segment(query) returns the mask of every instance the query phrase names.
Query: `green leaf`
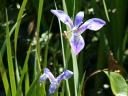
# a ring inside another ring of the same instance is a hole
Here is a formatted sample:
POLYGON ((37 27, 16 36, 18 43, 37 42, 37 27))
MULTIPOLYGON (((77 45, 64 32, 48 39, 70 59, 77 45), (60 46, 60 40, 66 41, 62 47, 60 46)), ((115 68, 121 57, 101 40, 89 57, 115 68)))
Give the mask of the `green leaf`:
POLYGON ((19 89, 18 87, 17 92, 17 96, 19 96, 19 92, 23 91, 21 90, 22 88, 23 79, 25 78, 25 95, 29 89, 29 81, 28 74, 29 76, 28 71, 28 61, 30 54, 31 48, 31 44, 27 52, 27 53, 24 64, 23 69, 21 75, 20 80, 18 84, 19 89))
POLYGON ((78 85, 79 81, 79 72, 77 62, 77 57, 76 56, 73 52, 72 50, 72 56, 73 64, 73 68, 74 78, 74 82, 75 92, 75 96, 77 96, 78 85))
POLYGON ((39 61, 40 55, 40 49, 41 51, 40 47, 39 36, 40 29, 41 19, 42 15, 43 5, 44 0, 39 0, 38 14, 37 23, 37 37, 36 35, 37 45, 36 43, 37 55, 36 53, 37 57, 37 61, 38 63, 37 63, 39 71, 41 70, 39 63, 40 64, 40 59, 39 61))
POLYGON ((82 90, 84 83, 86 71, 85 71, 83 75, 83 77, 79 85, 78 96, 82 96, 82 93, 81 95, 82 91, 82 90))
POLYGON ((107 19, 110 23, 109 14, 108 16, 107 6, 105 0, 103 0, 103 4, 105 12, 106 18, 107 16, 107 19))
MULTIPOLYGON (((66 60, 65 56, 64 43, 63 37, 62 33, 63 35, 62 30, 61 23, 58 19, 60 32, 61 41, 61 45, 63 58, 63 62, 64 68, 67 68, 66 60)), ((66 87, 68 96, 71 96, 71 94, 68 80, 66 80, 66 87)), ((65 0, 63 0, 63 6, 65 10, 67 10, 66 3, 65 5, 65 0)), ((57 6, 55 1, 55 7, 57 10, 57 6)))
POLYGON ((16 86, 15 77, 13 63, 12 56, 11 45, 9 33, 9 28, 8 19, 8 15, 6 10, 6 20, 7 24, 6 29, 6 41, 7 51, 7 55, 8 65, 9 75, 11 87, 12 96, 15 96, 16 94, 16 86))
POLYGON ((17 23, 15 30, 14 37, 14 41, 15 55, 15 59, 14 57, 15 61, 16 73, 16 79, 18 83, 20 81, 19 68, 18 70, 17 58, 16 54, 17 46, 17 40, 18 42, 17 38, 18 40, 18 35, 20 27, 21 22, 23 15, 24 10, 25 12, 25 7, 27 3, 27 0, 23 0, 20 10, 18 14, 17 23))
MULTIPOLYGON (((1 53, 1 57, 3 57, 3 55, 6 49, 6 38, 0 50, 1 53)), ((10 37, 12 35, 16 27, 17 23, 15 23, 11 29, 9 35, 10 37)))
POLYGON ((6 96, 10 96, 10 92, 9 83, 6 72, 4 66, 1 54, 0 52, 0 72, 2 79, 5 91, 6 95, 6 96))
MULTIPOLYGON (((15 47, 15 53, 17 48, 18 31, 19 32, 20 24, 21 23, 21 19, 23 15, 23 13, 25 9, 25 7, 27 3, 27 0, 23 0, 22 5, 21 5, 20 11, 19 11, 18 18, 17 18, 17 25, 15 30, 15 37, 14 37, 14 42, 15 42, 14 48, 15 47)), ((16 53, 15 54, 16 54, 16 53)))
MULTIPOLYGON (((37 74, 37 76, 33 82, 32 83, 26 95, 27 96, 34 96, 37 92, 35 94, 35 88, 39 83, 39 78, 40 74, 37 74)), ((38 90, 39 90, 39 89, 38 88, 38 90)), ((44 96, 45 96, 45 95, 44 94, 44 96)))
POLYGON ((122 75, 119 74, 115 72, 111 72, 105 71, 104 72, 108 77, 109 78, 112 91, 115 96, 128 96, 128 87, 126 82, 122 75))

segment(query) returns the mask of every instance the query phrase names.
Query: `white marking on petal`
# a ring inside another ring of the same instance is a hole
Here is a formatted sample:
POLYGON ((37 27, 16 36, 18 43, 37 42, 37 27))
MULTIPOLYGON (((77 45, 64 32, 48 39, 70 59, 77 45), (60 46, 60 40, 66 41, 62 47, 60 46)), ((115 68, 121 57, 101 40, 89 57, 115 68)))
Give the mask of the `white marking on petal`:
POLYGON ((78 28, 83 22, 84 13, 85 12, 81 11, 79 12, 78 12, 75 18, 74 25, 74 26, 78 28))
POLYGON ((46 68, 45 67, 44 72, 47 76, 49 78, 50 82, 55 81, 55 78, 48 68, 46 68))

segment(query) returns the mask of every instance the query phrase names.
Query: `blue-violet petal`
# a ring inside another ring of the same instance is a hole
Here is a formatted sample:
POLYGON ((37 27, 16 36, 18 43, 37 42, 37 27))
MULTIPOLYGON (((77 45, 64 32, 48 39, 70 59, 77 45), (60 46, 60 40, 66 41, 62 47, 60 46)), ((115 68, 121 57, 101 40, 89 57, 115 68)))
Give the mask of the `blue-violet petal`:
POLYGON ((76 55, 84 48, 85 44, 83 37, 81 35, 75 36, 77 35, 72 35, 70 39, 70 44, 73 51, 76 55))
POLYGON ((77 35, 82 34, 86 29, 90 29, 91 30, 96 31, 102 28, 106 23, 104 20, 97 18, 93 18, 88 20, 77 29, 74 34, 77 35))
POLYGON ((73 23, 69 16, 65 13, 63 12, 65 11, 57 10, 51 10, 52 13, 57 16, 59 20, 63 22, 64 24, 68 25, 71 30, 74 26, 73 25, 73 23))
POLYGON ((85 12, 81 11, 79 12, 78 12, 75 18, 74 22, 74 26, 78 28, 83 22, 84 13, 85 12))
POLYGON ((44 81, 48 78, 46 74, 44 72, 44 74, 40 76, 40 82, 44 81))
POLYGON ((73 74, 73 72, 68 70, 66 70, 60 74, 57 78, 58 83, 59 83, 63 80, 69 79, 73 74))
POLYGON ((48 68, 45 68, 44 70, 45 76, 46 74, 49 79, 51 83, 53 80, 54 82, 55 78, 48 68))
POLYGON ((55 92, 58 86, 59 85, 55 82, 52 82, 50 85, 49 89, 49 93, 52 94, 55 92))

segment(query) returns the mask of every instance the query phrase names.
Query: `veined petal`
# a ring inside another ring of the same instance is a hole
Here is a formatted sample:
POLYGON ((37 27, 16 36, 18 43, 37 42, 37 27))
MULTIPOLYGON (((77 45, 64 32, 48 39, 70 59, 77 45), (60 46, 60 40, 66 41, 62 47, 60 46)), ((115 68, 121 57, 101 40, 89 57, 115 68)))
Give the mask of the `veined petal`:
POLYGON ((96 31, 102 28, 106 23, 104 20, 97 18, 91 18, 93 19, 88 19, 90 20, 86 21, 88 24, 87 30, 88 29, 96 31))
POLYGON ((48 68, 45 68, 44 70, 44 74, 48 76, 46 77, 49 78, 50 82, 55 81, 55 78, 48 68))
POLYGON ((58 76, 57 79, 58 83, 62 82, 61 81, 61 80, 65 80, 71 78, 71 77, 73 74, 73 72, 69 70, 67 70, 65 71, 58 76))
POLYGON ((88 20, 78 28, 75 32, 76 36, 78 34, 82 34, 86 29, 90 29, 91 30, 96 31, 103 27, 106 23, 104 20, 97 18, 93 18, 88 20))
POLYGON ((85 44, 83 37, 81 35, 75 36, 77 35, 72 35, 72 37, 70 39, 70 44, 73 51, 76 55, 84 48, 85 44))
POLYGON ((58 86, 59 85, 55 82, 52 82, 50 85, 49 89, 49 93, 52 94, 55 92, 58 86))
POLYGON ((79 12, 78 12, 75 18, 74 22, 74 26, 78 28, 83 22, 84 13, 85 12, 81 11, 79 12))
POLYGON ((52 13, 57 16, 59 20, 63 22, 64 24, 68 25, 71 30, 74 26, 73 25, 73 23, 69 16, 65 13, 63 12, 65 11, 57 10, 51 10, 52 13))

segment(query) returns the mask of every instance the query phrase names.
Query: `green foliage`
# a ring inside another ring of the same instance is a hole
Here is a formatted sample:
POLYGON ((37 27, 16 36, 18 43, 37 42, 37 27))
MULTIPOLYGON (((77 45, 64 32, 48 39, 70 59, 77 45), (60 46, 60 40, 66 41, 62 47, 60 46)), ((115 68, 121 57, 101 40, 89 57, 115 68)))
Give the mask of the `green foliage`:
POLYGON ((117 96, 127 96, 128 94, 128 86, 124 78, 118 73, 114 72, 104 71, 104 72, 108 77, 110 81, 111 87, 112 90, 114 95, 117 96))
POLYGON ((10 81, 11 87, 12 96, 15 96, 16 94, 16 82, 14 72, 13 62, 12 57, 12 50, 11 52, 12 48, 11 50, 11 45, 9 33, 9 29, 8 20, 8 15, 6 10, 6 20, 7 24, 6 29, 6 39, 7 45, 6 43, 7 49, 7 57, 8 61, 9 75, 10 80, 9 78, 10 81))
POLYGON ((49 96, 48 90, 49 88, 49 81, 43 82, 40 86, 39 78, 45 67, 48 67, 55 76, 58 76, 63 70, 67 69, 73 71, 74 76, 68 80, 61 82, 60 86, 56 92, 53 96, 88 96, 99 95, 106 96, 106 90, 110 96, 114 94, 114 95, 118 96, 122 96, 121 93, 127 96, 128 90, 128 86, 126 81, 128 69, 127 70, 128 54, 128 32, 127 13, 127 6, 128 0, 114 0, 110 1, 106 0, 47 0, 33 0, 28 2, 28 0, 21 0, 17 1, 11 0, 10 1, 4 0, 2 5, 0 2, 0 66, 0 84, 1 85, 0 96, 2 93, 7 96, 49 96), (107 22, 105 27, 97 32, 93 32, 88 30, 81 35, 84 37, 86 46, 80 53, 77 57, 74 55, 70 47, 69 42, 63 35, 65 30, 70 31, 65 25, 58 22, 56 17, 54 17, 50 12, 51 9, 59 9, 63 10, 73 19, 77 12, 81 11, 81 10, 85 12, 85 16, 84 21, 88 20, 87 19, 95 17, 103 19, 107 22), (108 69, 111 71, 104 71, 106 77, 102 74, 98 74, 95 79, 95 76, 98 73, 91 75, 99 70, 103 70, 108 69), (104 89, 102 86, 107 83, 109 84, 106 78, 107 76, 109 80, 111 89, 104 89), (123 74, 124 78, 119 74, 112 71, 119 69, 123 74), (103 90, 100 95, 98 93, 99 89, 103 90), (113 53, 113 57, 110 56, 110 52, 113 53), (19 3, 20 9, 16 8, 19 3), (47 34, 43 37, 41 37, 42 34, 47 34), (85 86, 85 82, 88 86, 90 87, 85 86), (20 50, 21 54, 17 51, 20 50))

